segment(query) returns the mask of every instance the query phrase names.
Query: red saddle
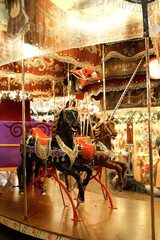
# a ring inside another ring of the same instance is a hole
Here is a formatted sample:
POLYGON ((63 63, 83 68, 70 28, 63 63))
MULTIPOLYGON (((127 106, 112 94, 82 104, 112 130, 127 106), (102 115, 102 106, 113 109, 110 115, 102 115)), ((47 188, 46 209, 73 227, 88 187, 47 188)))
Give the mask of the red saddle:
POLYGON ((50 138, 51 137, 49 137, 42 132, 41 129, 37 128, 32 128, 31 132, 33 137, 36 138, 40 141, 41 145, 46 145, 48 142, 50 138))
POLYGON ((93 158, 94 152, 94 145, 90 144, 86 144, 83 140, 79 139, 78 142, 78 143, 83 145, 83 156, 86 158, 93 158))

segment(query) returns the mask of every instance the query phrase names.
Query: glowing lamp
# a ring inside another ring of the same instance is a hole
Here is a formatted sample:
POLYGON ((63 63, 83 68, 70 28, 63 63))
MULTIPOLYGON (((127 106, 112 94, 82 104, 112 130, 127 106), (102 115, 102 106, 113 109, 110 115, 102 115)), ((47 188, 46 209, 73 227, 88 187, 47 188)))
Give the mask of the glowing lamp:
POLYGON ((150 74, 150 78, 155 79, 160 79, 160 64, 157 59, 158 58, 155 57, 151 58, 149 62, 150 74))

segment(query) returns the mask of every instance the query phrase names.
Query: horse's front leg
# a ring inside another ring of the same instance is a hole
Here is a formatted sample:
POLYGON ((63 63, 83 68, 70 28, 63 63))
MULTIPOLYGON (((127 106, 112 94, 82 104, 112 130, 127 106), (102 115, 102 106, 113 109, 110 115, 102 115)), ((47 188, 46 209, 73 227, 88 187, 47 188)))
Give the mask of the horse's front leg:
MULTIPOLYGON (((40 173, 41 175, 41 169, 42 163, 41 163, 37 161, 37 163, 35 160, 35 164, 36 163, 34 172, 35 174, 35 180, 37 178, 40 173)), ((41 193, 43 195, 47 194, 46 193, 46 189, 42 188, 41 193)), ((40 178, 39 181, 38 188, 41 189, 41 184, 42 182, 40 178)), ((36 182, 35 185, 36 187, 36 182)))
POLYGON ((80 164, 82 163, 75 162, 73 166, 71 167, 78 171, 83 171, 84 173, 84 170, 87 174, 87 175, 83 182, 83 186, 87 186, 89 182, 91 174, 92 174, 92 169, 89 165, 85 164, 80 164))
POLYGON ((70 191, 70 186, 68 178, 68 175, 66 174, 64 174, 66 186, 67 190, 70 191))
POLYGON ((78 199, 79 202, 83 203, 85 199, 84 198, 84 189, 83 184, 81 179, 80 174, 77 170, 72 167, 66 165, 66 164, 62 164, 64 165, 56 166, 56 167, 58 170, 68 175, 70 175, 74 177, 77 182, 79 190, 79 195, 80 195, 78 199))

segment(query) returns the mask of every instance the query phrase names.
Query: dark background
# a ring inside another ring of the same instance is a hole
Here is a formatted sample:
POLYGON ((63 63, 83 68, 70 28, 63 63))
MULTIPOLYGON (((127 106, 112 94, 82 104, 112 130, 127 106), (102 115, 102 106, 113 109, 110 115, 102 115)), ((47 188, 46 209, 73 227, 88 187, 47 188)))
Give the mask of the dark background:
POLYGON ((32 237, 28 235, 24 234, 21 233, 5 226, 2 224, 0 224, 0 240, 36 240, 40 238, 38 238, 32 237))

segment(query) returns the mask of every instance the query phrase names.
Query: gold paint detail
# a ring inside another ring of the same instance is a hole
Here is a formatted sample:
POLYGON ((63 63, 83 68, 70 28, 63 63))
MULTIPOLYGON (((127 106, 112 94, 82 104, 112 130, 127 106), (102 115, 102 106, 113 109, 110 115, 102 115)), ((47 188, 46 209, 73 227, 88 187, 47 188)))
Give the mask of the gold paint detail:
POLYGON ((78 147, 76 144, 73 150, 69 148, 69 147, 65 145, 61 138, 60 139, 59 135, 56 135, 55 137, 60 148, 67 154, 70 159, 71 164, 69 165, 72 167, 74 163, 76 157, 78 153, 78 147))

